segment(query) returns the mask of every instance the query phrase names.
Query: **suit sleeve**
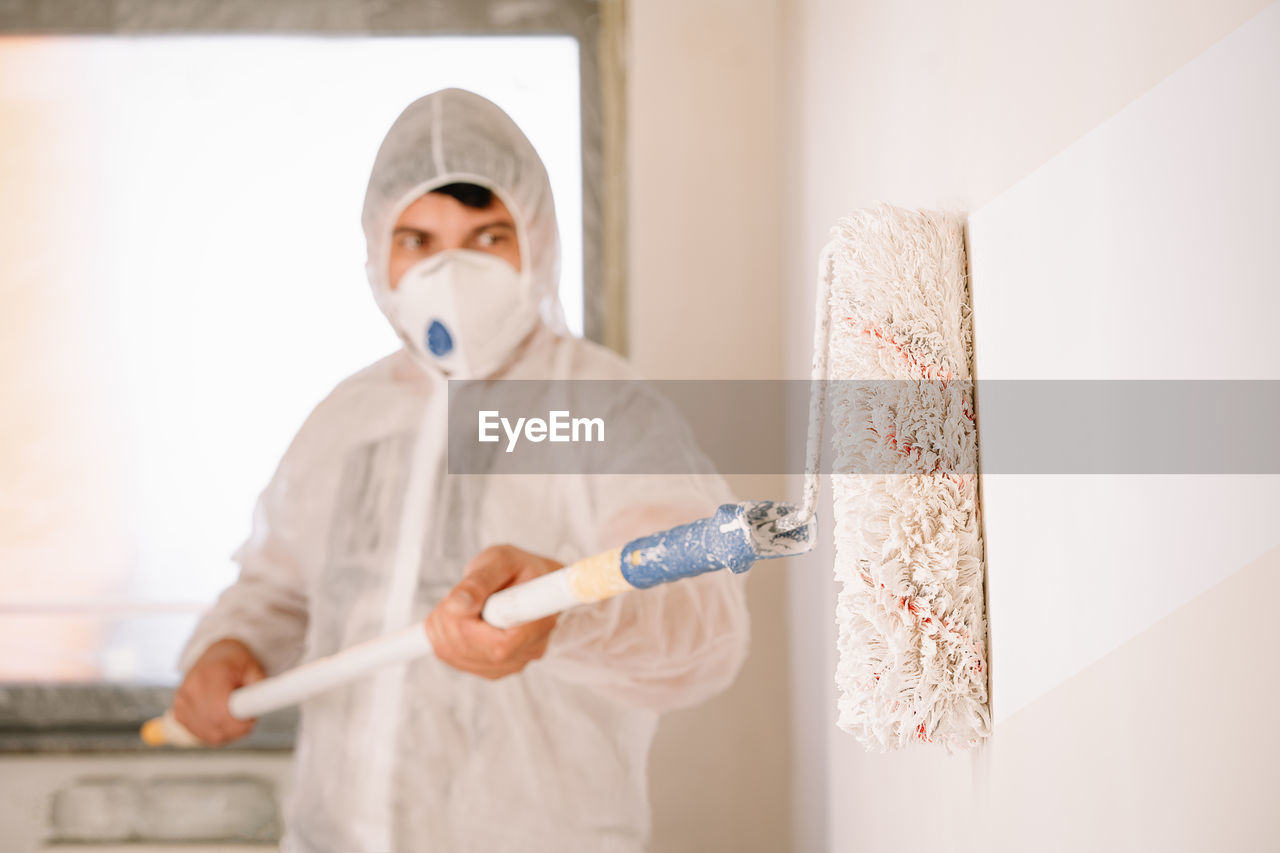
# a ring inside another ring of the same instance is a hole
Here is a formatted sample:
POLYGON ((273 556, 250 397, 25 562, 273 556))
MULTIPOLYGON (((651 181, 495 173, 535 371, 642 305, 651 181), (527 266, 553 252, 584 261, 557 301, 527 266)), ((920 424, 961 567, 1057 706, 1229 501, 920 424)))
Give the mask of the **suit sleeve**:
MULTIPOLYGON (((591 687, 621 703, 663 711, 697 704, 726 689, 735 679, 748 653, 749 618, 745 597, 745 577, 723 570, 643 590, 629 591, 611 599, 565 611, 558 620, 544 662, 562 679, 591 687)), ((595 551, 621 546, 630 540, 713 514, 718 506, 735 498, 698 449, 688 428, 676 414, 646 398, 634 400, 629 416, 644 440, 626 444, 610 457, 608 472, 585 477, 595 551), (660 467, 664 473, 645 473, 660 467)))

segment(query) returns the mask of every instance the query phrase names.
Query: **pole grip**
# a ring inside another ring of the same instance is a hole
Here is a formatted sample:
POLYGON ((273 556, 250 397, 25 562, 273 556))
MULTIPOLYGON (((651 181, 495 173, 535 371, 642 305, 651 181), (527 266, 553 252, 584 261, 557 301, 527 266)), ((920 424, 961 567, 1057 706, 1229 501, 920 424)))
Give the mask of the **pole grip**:
POLYGON ((622 573, 631 586, 642 589, 726 568, 737 574, 748 571, 759 557, 753 545, 748 522, 744 517, 747 506, 743 504, 723 504, 713 516, 633 540, 622 549, 621 559, 622 573))

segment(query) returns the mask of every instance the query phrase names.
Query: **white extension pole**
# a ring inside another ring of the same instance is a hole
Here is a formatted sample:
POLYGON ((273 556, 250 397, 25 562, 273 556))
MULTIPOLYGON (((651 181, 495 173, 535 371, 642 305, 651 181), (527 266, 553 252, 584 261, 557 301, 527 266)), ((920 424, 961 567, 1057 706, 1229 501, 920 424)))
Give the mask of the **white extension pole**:
MULTIPOLYGON (((422 621, 412 626, 353 646, 333 655, 313 660, 282 674, 233 691, 229 698, 229 713, 237 719, 251 719, 298 703, 308 698, 368 674, 385 665, 409 661, 433 653, 422 621)), ((580 604, 601 600, 632 588, 621 573, 620 548, 584 559, 526 583, 499 591, 486 600, 481 618, 498 628, 504 629, 537 620, 580 604)), ((201 743, 168 712, 143 726, 142 737, 150 745, 196 746, 201 743)))
MULTIPOLYGON (((409 627, 353 646, 333 655, 308 662, 280 675, 234 691, 229 698, 229 712, 237 719, 251 719, 295 704, 387 665, 409 661, 433 653, 422 621, 409 627)), ((583 602, 575 597, 569 579, 574 565, 494 594, 486 602, 481 616, 492 626, 504 629, 545 617, 583 602)))
POLYGON ((228 702, 230 715, 238 719, 250 719, 298 703, 304 699, 352 680, 382 666, 409 661, 431 653, 432 649, 423 623, 419 622, 407 628, 347 648, 333 655, 303 664, 281 675, 233 691, 228 702))

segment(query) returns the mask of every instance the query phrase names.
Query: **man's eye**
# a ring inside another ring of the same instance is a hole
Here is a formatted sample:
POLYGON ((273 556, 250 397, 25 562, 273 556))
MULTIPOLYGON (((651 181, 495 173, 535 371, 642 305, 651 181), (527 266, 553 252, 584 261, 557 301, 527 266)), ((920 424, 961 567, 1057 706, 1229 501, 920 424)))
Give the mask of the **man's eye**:
POLYGON ((478 238, 478 243, 483 247, 492 247, 502 242, 505 239, 503 234, 492 232, 482 232, 478 238))
POLYGON ((400 247, 408 249, 417 249, 422 247, 424 242, 422 235, 405 233, 397 236, 397 243, 400 247))

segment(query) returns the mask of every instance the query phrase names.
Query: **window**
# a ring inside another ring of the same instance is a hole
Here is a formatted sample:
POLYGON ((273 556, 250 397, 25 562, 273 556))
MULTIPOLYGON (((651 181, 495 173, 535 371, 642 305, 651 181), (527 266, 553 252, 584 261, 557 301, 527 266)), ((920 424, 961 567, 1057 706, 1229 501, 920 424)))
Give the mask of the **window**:
POLYGON ((423 94, 449 85, 473 89, 502 105, 529 135, 550 171, 562 228, 562 296, 572 330, 583 332, 583 209, 579 42, 570 36, 331 38, 288 36, 0 38, 0 333, 0 483, 0 680, 172 682, 176 657, 199 612, 235 577, 230 554, 248 532, 252 504, 304 416, 340 380, 398 345, 368 292, 359 214, 376 147, 400 109, 423 94))

